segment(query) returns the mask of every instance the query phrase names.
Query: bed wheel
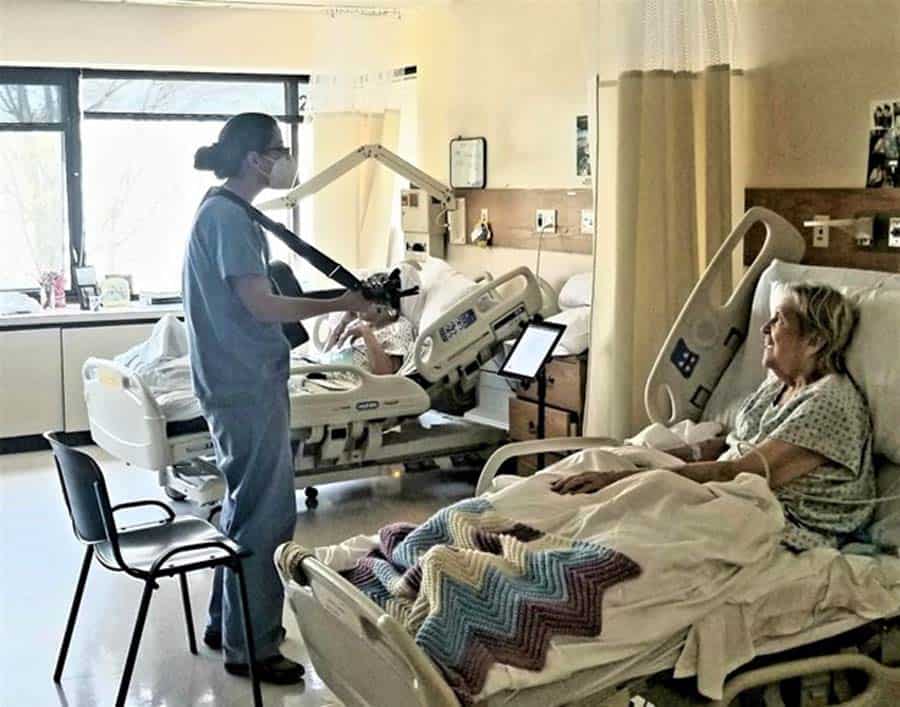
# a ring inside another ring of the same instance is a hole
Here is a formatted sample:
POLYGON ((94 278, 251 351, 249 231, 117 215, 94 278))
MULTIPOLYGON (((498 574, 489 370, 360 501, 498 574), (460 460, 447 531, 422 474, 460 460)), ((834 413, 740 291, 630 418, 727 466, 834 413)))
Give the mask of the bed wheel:
POLYGON ((318 505, 318 490, 314 487, 305 487, 306 503, 306 507, 312 509, 316 508, 318 505))
POLYGON ((164 486, 164 491, 167 496, 172 500, 177 502, 181 502, 186 500, 186 495, 182 494, 168 486, 164 486))

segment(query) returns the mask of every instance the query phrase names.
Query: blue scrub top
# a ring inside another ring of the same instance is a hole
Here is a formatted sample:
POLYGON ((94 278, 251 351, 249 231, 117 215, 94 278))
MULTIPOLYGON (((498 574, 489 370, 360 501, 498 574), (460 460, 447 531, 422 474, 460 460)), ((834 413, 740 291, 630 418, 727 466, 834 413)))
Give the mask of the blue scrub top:
POLYGON ((268 276, 269 247, 261 229, 240 206, 221 196, 213 196, 202 203, 196 215, 186 252, 183 271, 183 296, 188 333, 189 351, 194 391, 205 410, 262 403, 272 390, 285 385, 288 377, 290 348, 280 324, 259 322, 241 302, 235 288, 235 278, 248 275, 268 276))

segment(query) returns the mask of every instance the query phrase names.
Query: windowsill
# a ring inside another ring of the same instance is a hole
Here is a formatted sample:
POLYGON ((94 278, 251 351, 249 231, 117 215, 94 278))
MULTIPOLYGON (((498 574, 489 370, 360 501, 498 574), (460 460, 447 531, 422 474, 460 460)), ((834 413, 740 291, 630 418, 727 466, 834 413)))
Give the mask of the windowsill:
POLYGON ((64 308, 52 308, 33 313, 23 314, 0 315, 0 329, 31 327, 62 326, 81 325, 91 323, 112 323, 159 319, 166 314, 182 315, 183 311, 182 305, 157 305, 151 306, 133 303, 127 306, 111 308, 102 308, 96 311, 81 310, 78 305, 69 304, 64 308))

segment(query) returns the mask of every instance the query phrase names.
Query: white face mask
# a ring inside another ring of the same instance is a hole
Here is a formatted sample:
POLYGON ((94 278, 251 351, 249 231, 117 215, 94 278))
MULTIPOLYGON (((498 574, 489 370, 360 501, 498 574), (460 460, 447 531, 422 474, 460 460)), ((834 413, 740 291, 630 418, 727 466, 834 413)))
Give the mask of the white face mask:
POLYGON ((294 184, 298 168, 297 159, 292 155, 281 155, 273 164, 271 170, 268 174, 269 184, 269 188, 278 189, 290 189, 294 184))

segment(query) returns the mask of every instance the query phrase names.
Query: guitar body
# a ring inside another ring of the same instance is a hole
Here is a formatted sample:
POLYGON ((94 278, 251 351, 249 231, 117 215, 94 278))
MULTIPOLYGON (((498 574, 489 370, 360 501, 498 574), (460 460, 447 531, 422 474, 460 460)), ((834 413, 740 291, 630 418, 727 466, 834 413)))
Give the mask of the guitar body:
MULTIPOLYGON (((268 270, 269 278, 272 285, 273 293, 288 297, 304 297, 304 292, 296 279, 291 268, 284 262, 275 260, 269 263, 268 270)), ((284 333, 290 344, 291 350, 309 341, 309 335, 300 322, 282 323, 284 333)))

